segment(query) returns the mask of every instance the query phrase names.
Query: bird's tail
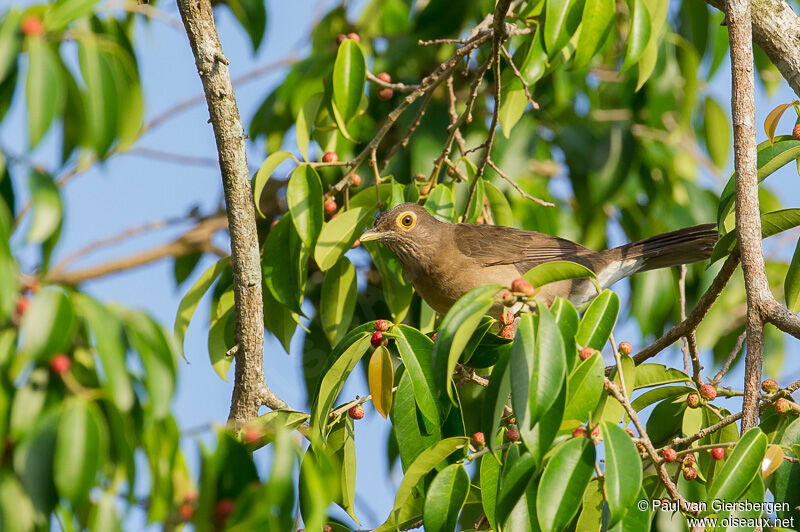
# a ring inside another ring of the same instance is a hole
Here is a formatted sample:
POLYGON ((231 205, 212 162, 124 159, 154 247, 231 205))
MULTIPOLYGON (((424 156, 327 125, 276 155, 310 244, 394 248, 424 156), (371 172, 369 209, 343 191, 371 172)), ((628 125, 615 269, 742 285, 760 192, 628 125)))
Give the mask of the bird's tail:
POLYGON ((719 237, 716 224, 703 224, 661 234, 605 251, 609 254, 609 262, 616 263, 618 271, 610 275, 610 279, 604 284, 607 286, 620 279, 633 273, 697 262, 707 259, 711 255, 713 248, 719 237))

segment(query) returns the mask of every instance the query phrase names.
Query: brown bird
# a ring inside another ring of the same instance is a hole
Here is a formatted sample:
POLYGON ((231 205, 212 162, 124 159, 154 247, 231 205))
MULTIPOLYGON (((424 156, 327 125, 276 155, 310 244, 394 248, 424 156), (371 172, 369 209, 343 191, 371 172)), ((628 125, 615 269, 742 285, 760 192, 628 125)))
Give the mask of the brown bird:
MULTIPOLYGON (((400 262, 405 275, 420 296, 437 312, 445 314, 457 300, 471 289, 481 285, 495 283, 507 286, 537 265, 554 260, 567 260, 584 265, 596 274, 601 288, 605 288, 634 273, 701 261, 709 257, 718 237, 715 224, 705 224, 665 233, 608 250, 594 251, 572 241, 542 233, 501 226, 447 223, 437 220, 421 206, 414 203, 404 203, 379 215, 373 229, 365 231, 360 238, 361 242, 378 241, 390 249, 400 262)), ((597 295, 596 287, 587 279, 556 281, 542 287, 536 298, 548 305, 558 296, 565 298, 577 306, 585 304, 597 295)))

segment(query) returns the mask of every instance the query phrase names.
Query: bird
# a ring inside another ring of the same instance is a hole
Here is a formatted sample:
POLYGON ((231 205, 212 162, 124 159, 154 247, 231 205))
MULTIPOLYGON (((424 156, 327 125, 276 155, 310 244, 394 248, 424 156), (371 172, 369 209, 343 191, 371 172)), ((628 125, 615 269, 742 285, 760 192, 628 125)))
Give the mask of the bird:
MULTIPOLYGON (((493 283, 508 286, 536 266, 547 262, 564 260, 578 263, 594 271, 601 290, 634 273, 698 262, 709 258, 719 235, 715 224, 702 224, 665 233, 610 249, 595 251, 567 239, 543 233, 496 225, 453 223, 438 220, 422 206, 415 203, 404 203, 382 213, 377 217, 373 228, 365 231, 360 237, 361 242, 378 242, 390 250, 400 263, 404 275, 424 301, 438 313, 445 314, 460 297, 476 287, 493 283)), ((581 308, 598 295, 597 287, 589 279, 569 279, 546 284, 537 292, 535 299, 548 306, 559 296, 581 308)))

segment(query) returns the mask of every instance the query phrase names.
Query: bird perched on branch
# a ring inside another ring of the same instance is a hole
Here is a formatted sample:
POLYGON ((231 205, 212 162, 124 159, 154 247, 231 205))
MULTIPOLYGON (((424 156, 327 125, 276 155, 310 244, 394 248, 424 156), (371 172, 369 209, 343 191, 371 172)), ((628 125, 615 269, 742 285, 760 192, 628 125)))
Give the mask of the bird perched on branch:
MULTIPOLYGON (((718 237, 715 224, 705 224, 665 233, 608 250, 594 251, 569 240, 541 233, 502 226, 458 224, 439 221, 418 204, 404 203, 379 215, 374 226, 360 237, 361 242, 376 241, 386 246, 398 259, 405 275, 420 296, 437 312, 445 314, 457 300, 471 289, 481 285, 495 283, 507 286, 537 265, 550 261, 563 260, 579 263, 595 272, 601 288, 606 288, 617 281, 634 273, 701 261, 709 257, 718 237)), ((542 287, 535 298, 548 305, 559 295, 577 306, 585 304, 597 295, 596 286, 588 279, 572 279, 551 283, 542 287)))

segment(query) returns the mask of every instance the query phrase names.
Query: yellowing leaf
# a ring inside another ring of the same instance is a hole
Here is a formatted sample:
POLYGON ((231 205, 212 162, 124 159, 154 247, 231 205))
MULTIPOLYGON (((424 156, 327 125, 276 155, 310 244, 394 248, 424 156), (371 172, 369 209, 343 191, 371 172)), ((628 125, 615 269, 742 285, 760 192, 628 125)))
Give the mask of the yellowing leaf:
POLYGON ((762 479, 766 479, 770 475, 783 463, 784 457, 783 451, 779 445, 770 444, 767 448, 764 459, 763 458, 761 469, 761 475, 762 479))
POLYGON ((800 101, 794 100, 793 102, 777 105, 767 116, 764 123, 764 129, 771 145, 774 143, 775 132, 778 124, 783 114, 789 107, 798 105, 800 101))
POLYGON ((376 410, 385 418, 387 417, 392 405, 393 373, 391 356, 385 346, 381 345, 374 352, 370 360, 368 370, 368 382, 373 404, 376 410))

